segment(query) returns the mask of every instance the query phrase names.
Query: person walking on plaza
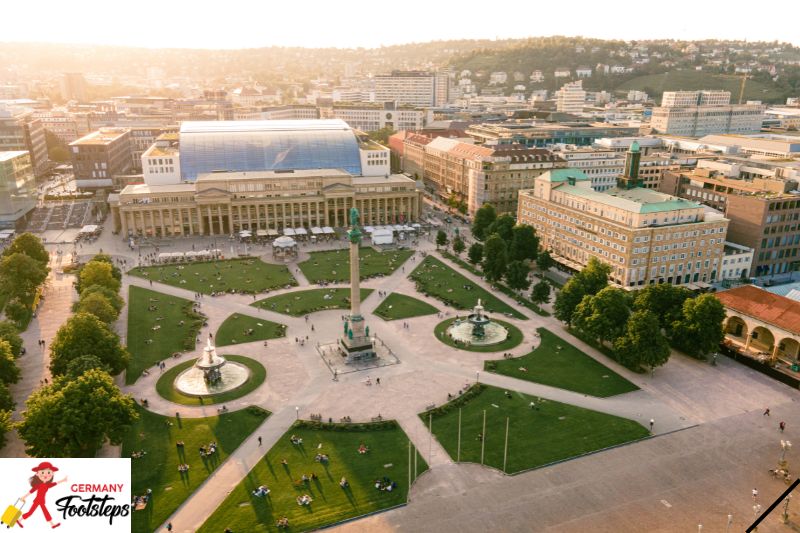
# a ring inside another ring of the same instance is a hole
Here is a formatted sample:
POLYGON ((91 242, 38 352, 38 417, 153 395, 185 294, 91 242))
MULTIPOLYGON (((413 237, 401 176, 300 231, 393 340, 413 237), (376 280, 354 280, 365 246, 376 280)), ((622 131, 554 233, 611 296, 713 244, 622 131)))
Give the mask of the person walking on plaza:
POLYGON ((262 446, 262 438, 260 435, 258 438, 258 443, 259 447, 262 446))
POLYGON ((651 433, 653 432, 654 424, 654 419, 651 418, 649 423, 650 427, 650 431, 651 433))
POLYGON ((752 491, 752 496, 754 503, 757 499, 758 495, 758 491, 755 487, 752 491))
POLYGON ((764 412, 763 415, 764 416, 770 416, 770 409, 767 407, 764 412))
POLYGON ((784 432, 785 426, 786 425, 784 421, 781 421, 779 424, 779 428, 782 433, 784 432))

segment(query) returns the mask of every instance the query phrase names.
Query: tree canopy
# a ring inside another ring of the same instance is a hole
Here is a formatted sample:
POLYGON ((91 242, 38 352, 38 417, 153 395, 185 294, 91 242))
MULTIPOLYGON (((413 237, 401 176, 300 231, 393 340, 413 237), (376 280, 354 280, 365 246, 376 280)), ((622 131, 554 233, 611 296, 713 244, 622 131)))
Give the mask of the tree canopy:
POLYGON ((552 257, 550 251, 546 250, 542 250, 536 257, 537 268, 542 272, 546 272, 556 264, 552 257))
POLYGON ((20 371, 16 364, 16 362, 10 344, 6 341, 0 339, 0 382, 7 384, 15 383, 19 381, 20 375, 20 371))
POLYGON ((595 294, 587 293, 573 313, 572 320, 575 326, 595 339, 602 341, 612 341, 622 335, 626 322, 630 313, 626 296, 623 290, 611 287, 606 287, 595 294))
POLYGON ((464 251, 466 247, 463 239, 458 235, 453 241, 452 246, 454 252, 458 257, 464 251))
POLYGON ((0 411, 12 411, 15 407, 15 403, 12 396, 10 391, 7 385, 0 380, 0 411))
POLYGON ((436 243, 437 249, 441 246, 446 246, 448 241, 448 238, 446 233, 442 230, 438 230, 436 238, 436 243))
POLYGON ((46 267, 49 261, 49 255, 43 244, 41 239, 32 233, 25 232, 16 237, 12 243, 3 251, 3 258, 18 253, 24 254, 33 259, 42 265, 42 267, 46 267))
POLYGON ((82 267, 79 277, 79 289, 94 285, 99 285, 107 288, 117 293, 120 288, 120 281, 114 277, 112 264, 102 261, 92 260, 82 267))
POLYGON ((23 345, 23 341, 20 335, 18 328, 10 321, 4 320, 0 322, 0 339, 7 341, 11 347, 12 353, 15 357, 19 356, 23 345))
POLYGON ((479 240, 483 241, 487 236, 486 231, 495 220, 497 216, 495 208, 491 204, 486 203, 477 210, 475 214, 471 230, 474 237, 479 240))
POLYGON ((23 420, 18 426, 19 433, 26 445, 26 454, 36 457, 93 457, 107 438, 113 446, 120 444, 125 431, 138 417, 133 399, 129 396, 123 395, 107 373, 94 369, 86 372, 76 379, 62 377, 56 378, 53 383, 37 390, 27 400, 23 420))
POLYGON ((573 315, 576 309, 586 295, 593 295, 599 292, 608 285, 608 276, 611 267, 592 257, 584 268, 578 273, 572 276, 557 295, 554 307, 555 317, 571 326, 573 322, 573 315))
POLYGON ((660 327, 668 331, 673 323, 682 317, 683 304, 687 299, 691 297, 691 292, 683 287, 677 287, 668 283, 649 285, 636 292, 634 303, 634 309, 639 310, 647 310, 653 313, 659 321, 660 327))
POLYGON ((94 292, 84 297, 83 295, 77 304, 76 311, 90 313, 94 315, 106 324, 110 324, 116 321, 120 313, 114 308, 106 297, 98 292, 94 292))
POLYGON ((681 319, 676 321, 672 324, 671 339, 673 346, 690 356, 702 358, 706 354, 717 350, 724 336, 722 327, 725 317, 725 310, 720 301, 712 294, 703 294, 695 298, 687 299, 683 304, 681 319))
POLYGON ((118 293, 111 289, 100 285, 92 285, 84 288, 80 293, 80 301, 93 294, 99 294, 105 297, 106 299, 117 312, 118 314, 124 306, 124 300, 118 293))
POLYGON ((489 225, 484 234, 485 239, 488 239, 491 235, 496 234, 500 236, 505 243, 511 243, 513 236, 513 229, 516 223, 514 217, 509 214, 504 214, 499 216, 489 225))
POLYGON ((525 263, 519 260, 515 260, 508 263, 505 275, 506 284, 512 289, 521 291, 526 290, 530 287, 531 282, 528 276, 531 268, 525 263))
POLYGON ((638 310, 631 314, 627 321, 624 334, 616 339, 614 343, 614 351, 619 362, 631 368, 638 368, 642 366, 646 366, 652 369, 663 365, 668 361, 670 354, 670 348, 668 342, 661 332, 659 321, 655 314, 646 310, 638 310))
POLYGON ((47 267, 33 258, 23 253, 6 254, 0 262, 0 277, 11 290, 12 294, 19 295, 31 294, 47 277, 47 267))
POLYGON ((93 314, 81 312, 74 315, 58 330, 54 339, 51 344, 51 359, 50 368, 53 375, 62 375, 66 372, 69 362, 79 357, 89 354, 97 357, 111 369, 112 374, 118 374, 126 367, 129 356, 127 352, 120 344, 119 337, 103 322, 93 314))
POLYGON ((519 224, 512 227, 512 238, 509 247, 509 260, 514 261, 535 260, 538 254, 539 240, 534 228, 531 225, 519 224))
POLYGON ((550 284, 543 280, 533 286, 530 297, 533 302, 540 305, 550 302, 550 295, 551 289, 550 284))
POLYGON ((488 281, 497 281, 501 279, 505 273, 507 266, 507 254, 506 245, 503 239, 497 234, 493 234, 487 238, 484 248, 483 272, 488 281))
POLYGON ((108 366, 103 363, 99 358, 93 355, 84 355, 74 359, 68 363, 65 375, 69 378, 75 379, 77 378, 89 370, 98 369, 108 373, 108 366))

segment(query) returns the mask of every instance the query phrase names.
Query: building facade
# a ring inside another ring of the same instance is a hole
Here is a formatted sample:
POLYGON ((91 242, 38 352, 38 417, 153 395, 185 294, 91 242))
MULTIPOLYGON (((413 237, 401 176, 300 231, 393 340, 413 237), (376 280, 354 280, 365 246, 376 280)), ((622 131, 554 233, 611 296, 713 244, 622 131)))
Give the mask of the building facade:
POLYGON ((722 280, 731 280, 749 277, 754 253, 754 249, 727 241, 724 244, 724 254, 720 278, 722 280))
POLYGON ((582 87, 582 80, 564 84, 556 93, 556 104, 558 112, 571 113, 578 113, 582 112, 586 101, 586 92, 582 87))
POLYGON ((34 209, 38 201, 36 183, 30 156, 27 151, 0 151, 0 229, 19 229, 28 213, 34 209))
POLYGON ((661 106, 654 108, 652 112, 651 125, 653 132, 657 133, 697 137, 712 134, 747 134, 758 133, 761 129, 766 107, 760 104, 730 105, 730 92, 715 90, 713 91, 669 91, 663 93, 661 106))
POLYGON ((70 147, 76 184, 79 190, 106 188, 113 187, 112 177, 129 173, 132 167, 131 147, 131 133, 129 129, 121 128, 104 128, 87 135, 71 143, 70 147))
POLYGON ((446 104, 448 91, 441 89, 442 84, 449 84, 449 76, 430 72, 410 71, 394 71, 390 74, 374 76, 375 90, 375 100, 379 102, 386 102, 393 101, 399 104, 405 104, 420 107, 429 107, 446 104))
POLYGON ((48 156, 45 131, 40 120, 34 117, 34 111, 18 108, 0 106, 0 151, 29 151, 33 172, 36 177, 43 177, 50 167, 48 156))
POLYGON ((605 192, 594 191, 588 176, 575 169, 560 169, 548 172, 536 179, 533 189, 520 191, 517 222, 534 226, 541 239, 542 247, 552 251, 554 259, 571 269, 580 270, 592 256, 611 267, 610 280, 621 287, 637 287, 664 282, 680 285, 711 282, 718 278, 728 221, 720 214, 695 203, 640 187, 615 188, 605 192))
POLYGON ((346 227, 349 223, 349 208, 359 208, 362 224, 369 225, 410 223, 419 219, 421 194, 417 189, 415 181, 401 175, 382 177, 355 176, 338 169, 316 169, 312 170, 294 170, 202 173, 195 182, 164 185, 129 185, 118 194, 109 197, 114 228, 126 235, 174 236, 183 235, 227 235, 246 229, 251 231, 303 227, 346 227))
POLYGON ((723 211, 731 222, 727 240, 754 249, 754 257, 749 275, 754 276, 786 273, 797 269, 800 261, 800 195, 797 191, 797 182, 789 180, 756 178, 748 180, 728 177, 716 170, 705 168, 698 168, 691 172, 667 172, 662 182, 661 191, 702 203, 723 211))
POLYGON ((531 121, 474 124, 467 127, 466 134, 481 144, 522 144, 529 147, 545 147, 555 144, 570 144, 580 146, 591 146, 596 140, 604 138, 627 137, 638 135, 639 125, 616 125, 604 123, 595 123, 575 122, 555 123, 531 121))

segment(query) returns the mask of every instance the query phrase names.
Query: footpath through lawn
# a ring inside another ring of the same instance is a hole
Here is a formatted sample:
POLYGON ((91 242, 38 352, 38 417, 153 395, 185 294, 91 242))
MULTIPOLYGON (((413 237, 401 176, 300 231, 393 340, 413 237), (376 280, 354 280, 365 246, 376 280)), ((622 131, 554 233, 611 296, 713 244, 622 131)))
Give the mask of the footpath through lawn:
MULTIPOLYGON (((199 531, 218 533, 229 527, 234 532, 280 531, 275 524, 283 517, 289 518, 289 531, 306 531, 320 528, 344 520, 406 503, 409 486, 409 439, 393 421, 374 424, 328 425, 301 421, 286 433, 233 491, 199 531), (384 477, 395 484, 391 491, 376 489, 375 482, 387 483, 384 477), (308 505, 298 505, 297 497, 310 496, 313 501, 308 505), (270 492, 264 497, 253 493, 261 486, 266 486, 270 492), (362 445, 369 449, 366 453, 358 453, 362 445), (347 487, 339 486, 343 477, 347 480, 347 487), (301 441, 298 445, 292 442, 292 436, 301 441), (319 460, 321 455, 327 456, 327 460, 319 460)), ((416 460, 417 475, 428 468, 419 454, 416 460)), ((412 451, 410 479, 415 477, 412 451)))
POLYGON ((531 352, 523 356, 511 359, 488 361, 484 362, 485 370, 503 375, 599 397, 608 397, 637 390, 637 386, 545 328, 538 328, 541 343, 531 352))
POLYGON ((507 419, 509 429, 506 473, 515 473, 646 437, 649 433, 645 427, 634 421, 550 400, 479 384, 473 387, 450 403, 420 415, 425 425, 429 424, 429 413, 433 414, 432 426, 434 435, 455 461, 481 463, 481 446, 485 455, 482 463, 502 470, 507 419), (460 459, 458 454, 459 430, 459 409, 461 413, 461 436, 460 459), (483 426, 484 412, 486 421, 485 431, 483 426))
POLYGON ((140 417, 127 433, 122 444, 122 457, 131 457, 133 453, 146 452, 141 457, 132 459, 132 490, 134 495, 144 496, 149 488, 152 492, 144 509, 132 512, 133 533, 151 533, 172 514, 227 457, 269 416, 268 412, 255 406, 242 410, 206 418, 176 419, 155 414, 142 408, 138 409, 140 417), (200 457, 200 446, 207 446, 216 442, 216 451, 206 457, 200 457), (182 464, 189 464, 189 470, 185 473, 178 472, 178 466, 182 464), (176 446, 179 441, 184 442, 182 447, 176 446))

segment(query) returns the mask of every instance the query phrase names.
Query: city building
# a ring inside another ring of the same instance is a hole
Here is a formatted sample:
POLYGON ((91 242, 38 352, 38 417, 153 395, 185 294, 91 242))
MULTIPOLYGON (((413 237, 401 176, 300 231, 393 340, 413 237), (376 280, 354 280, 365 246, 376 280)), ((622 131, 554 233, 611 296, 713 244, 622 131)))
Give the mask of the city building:
POLYGON ((410 223, 419 219, 421 196, 414 180, 401 175, 373 177, 356 176, 339 169, 313 169, 309 170, 239 171, 201 173, 194 182, 163 185, 136 184, 127 186, 118 194, 108 195, 114 229, 125 235, 171 236, 182 235, 227 235, 246 229, 252 231, 304 227, 344 227, 348 225, 350 207, 359 208, 362 223, 369 225, 410 223))
POLYGON ((374 76, 375 90, 375 101, 380 102, 394 101, 399 104, 403 104, 421 107, 439 106, 447 103, 449 99, 449 74, 414 71, 394 71, 390 74, 374 76))
POLYGON ((80 102, 84 102, 88 100, 87 95, 87 86, 86 81, 82 73, 64 73, 60 81, 61 96, 64 100, 68 101, 72 100, 80 102))
POLYGON ((45 131, 41 121, 35 118, 33 110, 22 107, 0 105, 0 151, 29 151, 34 175, 38 178, 44 176, 50 167, 48 156, 45 131))
POLYGON ((98 189, 104 188, 108 189, 113 187, 112 177, 129 173, 132 167, 131 147, 131 133, 129 129, 119 128, 103 128, 70 143, 70 148, 76 185, 79 190, 98 189))
POLYGON ((180 154, 177 134, 163 134, 140 156, 140 164, 145 184, 150 185, 159 185, 176 184, 181 181, 180 160, 180 154))
POLYGON ((730 280, 748 278, 754 254, 754 249, 731 242, 725 241, 724 243, 723 258, 720 276, 719 280, 730 280))
MULTIPOLYGON (((721 214, 702 205, 635 185, 598 192, 592 189, 590 178, 578 169, 558 169, 547 172, 536 179, 533 189, 520 191, 517 222, 534 226, 541 239, 542 247, 551 251, 555 260, 569 268, 580 271, 592 256, 611 267, 610 280, 620 287, 635 287, 664 282, 683 285, 710 283, 718 278, 728 221, 721 214)), ((623 176, 622 185, 632 177, 623 176)))
POLYGON ((36 206, 38 200, 37 189, 29 152, 25 151, 0 151, 0 229, 21 229, 26 217, 36 206))
POLYGON ((43 128, 57 137, 62 143, 67 144, 82 136, 79 132, 78 126, 78 122, 72 114, 64 111, 58 111, 53 110, 49 111, 40 111, 33 114, 41 123, 43 128))
POLYGON ((134 127, 130 128, 131 134, 131 146, 132 168, 135 172, 143 170, 142 163, 142 156, 157 140, 165 134, 174 134, 175 140, 177 140, 178 126, 172 127, 134 127))
POLYGON ((661 107, 653 107, 651 121, 652 132, 657 133, 696 137, 712 134, 750 134, 760 132, 766 107, 760 104, 730 105, 730 91, 668 91, 663 94, 661 107))
POLYGON ((556 106, 558 112, 571 113, 578 113, 582 112, 586 101, 586 92, 582 87, 582 80, 564 84, 556 93, 556 106))
POLYGON ((597 191, 603 191, 616 186, 616 180, 622 173, 624 169, 625 156, 617 152, 608 150, 599 150, 583 147, 567 147, 557 152, 558 156, 565 160, 569 168, 575 168, 580 170, 590 178, 592 188, 597 191))
MULTIPOLYGON (((479 146, 444 137, 438 137, 423 145, 423 179, 427 187, 443 200, 455 199, 464 203, 470 216, 485 203, 491 203, 499 213, 516 213, 519 190, 533 186, 533 179, 548 170, 566 166, 565 162, 548 150, 531 148, 520 145, 479 146)), ((418 141, 413 137, 405 147, 418 141)))
POLYGON ((639 135, 639 125, 620 125, 604 123, 570 122, 553 123, 549 122, 527 120, 510 122, 472 124, 466 129, 466 134, 481 144, 521 144, 531 147, 545 147, 555 144, 571 144, 579 146, 590 146, 596 141, 603 138, 628 137, 639 135))
POLYGON ((730 177, 716 169, 700 167, 692 171, 666 172, 662 180, 660 191, 705 204, 723 211, 730 222, 728 233, 729 241, 754 249, 754 256, 749 276, 780 274, 796 270, 800 261, 800 194, 797 181, 772 178, 755 177, 743 180, 740 176, 730 177))
POLYGON ((800 302, 767 291, 752 285, 746 285, 717 293, 717 297, 725 308, 726 316, 724 327, 726 344, 735 348, 746 355, 761 360, 769 360, 775 368, 794 375, 796 372, 787 372, 793 365, 797 365, 800 354, 800 302))

